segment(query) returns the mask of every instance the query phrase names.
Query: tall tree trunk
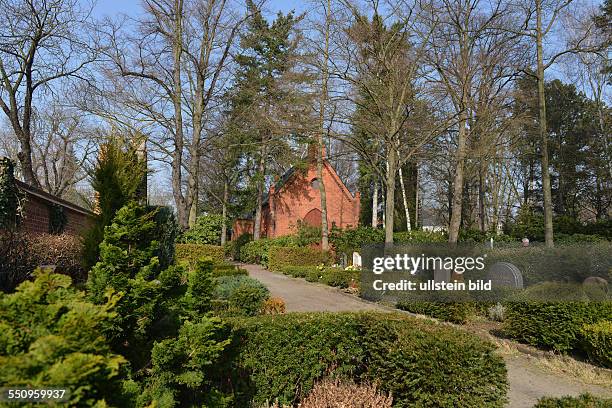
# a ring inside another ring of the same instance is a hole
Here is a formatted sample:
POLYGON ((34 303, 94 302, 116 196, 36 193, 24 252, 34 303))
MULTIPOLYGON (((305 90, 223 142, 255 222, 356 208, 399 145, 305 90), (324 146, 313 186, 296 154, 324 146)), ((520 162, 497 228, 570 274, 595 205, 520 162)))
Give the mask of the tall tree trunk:
POLYGON ((396 150, 394 146, 389 146, 387 157, 386 191, 385 206, 385 244, 388 245, 393 243, 394 218, 395 190, 396 167, 397 163, 396 150))
POLYGON ((174 93, 173 101, 175 125, 175 150, 173 154, 172 171, 172 179, 173 193, 177 207, 178 221, 180 226, 184 229, 188 228, 189 224, 189 210, 186 206, 185 198, 182 191, 182 163, 184 143, 182 109, 181 61, 183 48, 182 41, 182 32, 183 0, 175 0, 175 29, 173 45, 173 89, 174 93))
POLYGON ((415 167, 415 215, 414 224, 415 228, 418 228, 419 216, 419 167, 418 160, 415 167))
POLYGON ((479 225, 480 231, 484 232, 486 230, 485 203, 485 178, 486 166, 483 158, 481 160, 479 171, 478 199, 479 203, 479 225))
POLYGON ((459 115, 458 145, 457 146, 455 174, 452 189, 452 201, 451 216, 449 228, 449 243, 456 244, 458 240, 459 231, 461 223, 463 193, 464 175, 464 162, 466 151, 466 114, 465 109, 459 115))
MULTIPOLYGON (((402 168, 401 166, 398 167, 399 173, 400 185, 402 194, 403 204, 405 212, 407 231, 411 231, 411 220, 407 201, 407 197, 405 187, 402 168)), ((397 152, 399 158, 399 151, 398 153, 397 152)))
POLYGON ((374 189, 372 199, 372 213, 371 224, 372 228, 377 228, 378 226, 378 203, 379 187, 378 182, 376 176, 374 176, 374 189))
POLYGON ((264 190, 265 170, 265 145, 262 145, 260 153, 258 168, 258 181, 257 190, 256 205, 254 225, 253 232, 253 239, 256 240, 260 239, 261 230, 262 210, 264 190))
POLYGON ((23 132, 21 136, 18 135, 19 140, 20 144, 20 150, 17 156, 20 162, 21 172, 24 178, 24 181, 28 184, 40 188, 39 182, 33 169, 32 153, 31 140, 31 136, 23 134, 23 132))
POLYGON ((324 61, 322 73, 322 88, 321 92, 319 117, 320 125, 318 140, 317 169, 317 177, 319 181, 319 186, 321 213, 321 243, 323 251, 329 251, 327 212, 327 203, 325 186, 323 176, 323 158, 324 147, 323 134, 325 126, 325 106, 327 102, 328 86, 328 76, 329 40, 330 14, 331 0, 327 0, 326 19, 325 43, 324 54, 324 61))
POLYGON ((536 33, 537 55, 537 71, 539 110, 539 134, 541 141, 541 165, 544 211, 545 243, 547 247, 554 247, 553 229, 551 184, 549 170, 548 143, 545 96, 544 70, 542 36, 543 36, 542 27, 542 0, 536 0, 536 14, 537 22, 536 33))
POLYGON ((227 204, 229 196, 229 184, 226 180, 224 183, 223 199, 222 206, 222 222, 221 241, 221 245, 225 245, 227 238, 227 204))

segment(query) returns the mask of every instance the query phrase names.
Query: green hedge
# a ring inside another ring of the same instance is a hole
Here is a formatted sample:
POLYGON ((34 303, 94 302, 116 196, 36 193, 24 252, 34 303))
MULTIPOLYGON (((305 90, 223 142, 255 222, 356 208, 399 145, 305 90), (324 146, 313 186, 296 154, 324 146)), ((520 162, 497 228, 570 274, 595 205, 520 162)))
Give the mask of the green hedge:
POLYGON ((582 347, 589 357, 590 360, 598 364, 608 368, 612 368, 612 320, 605 320, 594 324, 586 325, 582 328, 581 336, 582 338, 582 347))
POLYGON ((289 266, 314 266, 327 263, 329 259, 329 254, 318 249, 307 247, 289 247, 273 246, 269 248, 268 257, 268 268, 273 271, 282 271, 283 268, 289 266))
POLYGON ((608 408, 612 406, 612 399, 605 399, 593 396, 589 394, 583 394, 578 397, 568 396, 557 398, 551 397, 541 398, 533 408, 608 408))
POLYGON ((268 266, 268 253, 270 248, 274 246, 297 247, 294 236, 284 236, 271 239, 265 238, 245 243, 240 249, 239 259, 243 262, 248 263, 260 264, 264 266, 268 266))
POLYGON ((215 263, 223 263, 225 258, 224 252, 224 248, 221 246, 202 244, 176 244, 175 257, 177 264, 183 262, 187 262, 190 266, 194 266, 199 259, 208 257, 215 263))
POLYGON ((346 288, 354 284, 358 285, 360 280, 360 272, 356 271, 346 270, 342 268, 336 267, 304 266, 285 266, 281 268, 281 272, 287 275, 298 278, 306 278, 307 281, 312 282, 319 282, 331 286, 343 288, 346 288))
POLYGON ((445 321, 460 324, 466 323, 470 318, 476 314, 476 308, 474 303, 470 299, 470 295, 466 292, 419 292, 404 295, 395 305, 398 309, 428 316, 445 321))
POLYGON ((215 264, 214 263, 212 273, 214 277, 229 276, 248 275, 248 271, 233 264, 224 262, 225 263, 215 264))
POLYGON ((576 285, 553 283, 543 283, 527 289, 515 301, 511 301, 506 304, 506 316, 503 327, 504 332, 510 337, 535 346, 547 348, 562 352, 578 349, 581 338, 581 331, 584 325, 612 319, 612 301, 590 301, 586 292, 580 292, 581 288, 576 285))
POLYGON ((237 354, 233 362, 233 384, 237 406, 261 405, 278 398, 279 404, 295 404, 310 392, 315 382, 326 376, 337 376, 359 381, 365 380, 378 383, 382 391, 392 393, 395 407, 503 407, 507 389, 506 371, 502 358, 495 354, 495 346, 471 334, 430 322, 396 314, 368 313, 319 314, 293 314, 231 320, 237 354))

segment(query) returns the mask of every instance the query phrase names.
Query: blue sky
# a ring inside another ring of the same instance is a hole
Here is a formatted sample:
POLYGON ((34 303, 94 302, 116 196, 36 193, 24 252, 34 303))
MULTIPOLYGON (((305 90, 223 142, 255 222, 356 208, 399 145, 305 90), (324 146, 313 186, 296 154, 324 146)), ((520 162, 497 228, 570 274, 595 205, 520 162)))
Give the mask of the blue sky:
MULTIPOLYGON (((141 0, 98 0, 94 11, 96 15, 100 17, 107 16, 111 17, 120 13, 122 13, 134 16, 141 10, 141 0)), ((289 12, 287 11, 294 10, 297 12, 303 11, 305 5, 304 2, 296 0, 269 0, 267 3, 266 8, 274 13, 278 11, 289 12)))

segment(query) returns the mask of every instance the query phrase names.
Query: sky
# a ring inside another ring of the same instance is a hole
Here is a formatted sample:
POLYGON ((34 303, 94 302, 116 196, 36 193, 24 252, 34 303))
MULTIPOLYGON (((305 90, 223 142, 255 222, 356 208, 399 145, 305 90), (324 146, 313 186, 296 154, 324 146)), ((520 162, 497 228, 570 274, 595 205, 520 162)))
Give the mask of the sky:
MULTIPOLYGON (((141 0, 97 0, 94 12, 98 17, 109 16, 111 17, 121 13, 127 14, 132 16, 137 15, 141 9, 141 0)), ((268 0, 267 7, 273 14, 279 11, 286 12, 293 10, 300 12, 304 10, 304 4, 305 2, 297 0, 268 0)))

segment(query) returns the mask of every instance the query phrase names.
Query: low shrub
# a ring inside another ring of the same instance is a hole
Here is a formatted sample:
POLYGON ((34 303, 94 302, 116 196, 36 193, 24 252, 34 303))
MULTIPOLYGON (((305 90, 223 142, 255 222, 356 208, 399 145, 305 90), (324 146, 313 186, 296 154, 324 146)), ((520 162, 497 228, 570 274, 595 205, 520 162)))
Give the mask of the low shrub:
POLYGON ((214 277, 229 276, 248 275, 248 271, 233 264, 224 262, 220 264, 214 264, 212 273, 214 277))
POLYGON ((239 275, 237 276, 222 276, 215 279, 217 283, 212 296, 216 299, 229 300, 233 293, 237 290, 243 287, 252 287, 267 295, 269 291, 262 283, 255 279, 254 279, 247 276, 239 275))
POLYGON ((445 232, 441 232, 418 230, 413 230, 409 231, 398 232, 394 233, 394 243, 436 243, 447 242, 448 238, 445 232))
POLYGON ((268 268, 273 271, 282 271, 283 268, 289 266, 313 266, 327 263, 329 259, 329 254, 318 249, 307 247, 287 247, 273 246, 269 248, 268 257, 268 268))
POLYGON ((474 316, 476 311, 474 303, 471 301, 468 293, 459 291, 450 291, 448 292, 418 292, 406 294, 395 304, 398 309, 408 311, 412 313, 421 314, 445 321, 460 324, 464 324, 474 316))
POLYGON ((505 318, 506 308, 501 303, 497 303, 487 309, 487 314, 489 319, 493 321, 502 322, 503 322, 505 318))
POLYGON ((284 274, 287 275, 297 278, 305 278, 308 273, 314 270, 317 270, 317 268, 313 266, 284 266, 286 267, 282 267, 280 271, 284 274))
POLYGON ((126 359, 112 351, 108 340, 103 333, 115 316, 114 308, 119 296, 111 292, 103 304, 95 305, 87 301, 84 293, 74 289, 68 276, 37 270, 34 274, 37 279, 21 283, 13 294, 0 294, 0 371, 0 382, 4 387, 22 388, 26 385, 35 388, 56 388, 59 383, 70 389, 65 406, 127 406, 121 397, 121 378, 128 366, 126 359))
POLYGON ((266 267, 268 266, 268 253, 270 248, 274 246, 293 247, 298 247, 293 236, 284 236, 271 239, 265 238, 248 242, 241 247, 240 252, 240 259, 242 262, 249 263, 260 264, 266 267))
POLYGON ((70 276, 74 281, 79 283, 84 282, 87 278, 87 274, 82 264, 82 251, 83 247, 81 238, 77 236, 65 234, 60 235, 42 234, 32 236, 28 239, 29 249, 32 259, 36 266, 47 265, 55 265, 55 272, 70 276))
POLYGON ((77 283, 83 283, 87 278, 87 273, 82 263, 83 244, 80 237, 66 234, 56 235, 49 234, 3 233, 0 237, 0 291, 10 292, 22 282, 28 279, 37 267, 45 265, 55 265, 55 272, 70 276, 77 283))
POLYGON ((321 282, 327 285, 342 288, 347 288, 352 284, 350 283, 359 282, 360 271, 356 271, 346 270, 342 268, 326 267, 321 271, 321 275, 320 282, 321 282))
POLYGON ((593 396, 589 394, 583 394, 578 397, 568 396, 557 398, 551 397, 541 398, 533 408, 607 408, 612 406, 612 399, 605 399, 593 396))
POLYGON ((175 258, 177 263, 186 262, 193 268, 198 260, 202 258, 208 257, 215 263, 223 263, 225 259, 224 250, 222 246, 198 244, 176 244, 175 258))
POLYGON ((278 297, 273 297, 268 299, 263 302, 261 313, 267 315, 271 315, 284 314, 286 310, 285 302, 282 298, 278 297))
POLYGON ((319 282, 322 277, 322 270, 316 267, 312 267, 312 269, 308 270, 305 277, 305 280, 309 282, 319 282))
POLYGON ((244 285, 237 288, 228 298, 230 311, 234 312, 239 315, 250 316, 254 316, 260 313, 263 308, 265 300, 267 300, 269 296, 269 291, 264 291, 257 287, 244 285))
POLYGON ((375 385, 367 384, 356 384, 350 381, 332 380, 327 379, 315 384, 313 389, 303 402, 300 403, 300 408, 391 408, 393 405, 393 398, 380 392, 375 385))
POLYGON ((590 301, 586 292, 581 292, 579 286, 567 284, 553 283, 543 283, 527 289, 513 301, 508 302, 506 306, 506 315, 503 327, 504 332, 509 336, 520 341, 539 347, 549 348, 561 352, 569 351, 578 347, 581 336, 581 331, 584 325, 594 323, 608 319, 612 316, 612 301, 590 301))
POLYGON ((237 354, 233 362, 233 384, 237 406, 259 405, 278 399, 279 404, 295 404, 305 398, 313 389, 316 383, 325 377, 344 378, 358 383, 365 381, 378 384, 381 392, 391 394, 397 407, 417 406, 424 407, 503 407, 507 389, 506 370, 502 358, 495 354, 495 346, 471 334, 435 323, 396 314, 375 313, 293 314, 229 320, 233 330, 237 354))
POLYGON ((602 320, 600 322, 583 326, 581 333, 582 340, 581 344, 582 348, 587 354, 590 360, 597 364, 601 365, 608 368, 612 368, 612 320, 602 320))

